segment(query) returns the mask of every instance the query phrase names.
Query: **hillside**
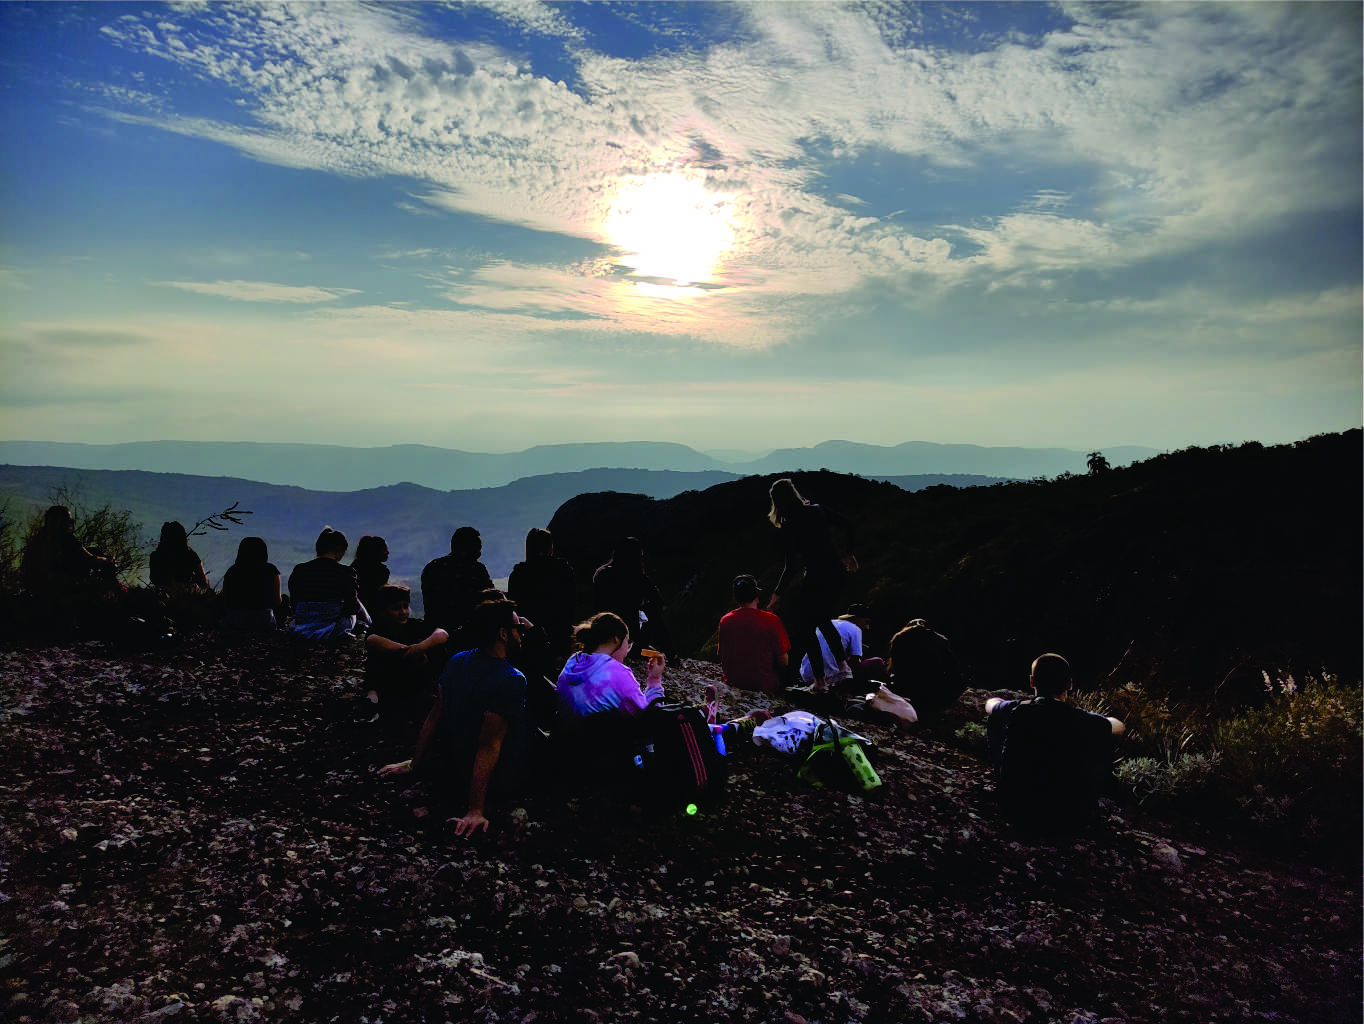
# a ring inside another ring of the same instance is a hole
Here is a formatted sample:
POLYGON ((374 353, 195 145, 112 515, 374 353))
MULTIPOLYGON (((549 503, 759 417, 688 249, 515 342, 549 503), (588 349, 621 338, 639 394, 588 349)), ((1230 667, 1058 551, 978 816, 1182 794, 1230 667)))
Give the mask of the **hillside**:
MULTIPOLYGON (((715 813, 645 824, 597 800, 538 794, 497 810, 488 836, 456 841, 436 815, 414 817, 426 796, 376 779, 376 766, 406 756, 406 744, 350 722, 349 703, 362 673, 358 650, 300 647, 280 638, 229 645, 202 635, 166 652, 116 657, 97 643, 0 654, 0 812, 6 825, 0 868, 0 1009, 9 1021, 191 1021, 770 1022, 1078 1022, 1354 1024, 1360 1011, 1361 902, 1357 856, 1340 867, 1276 858, 1204 827, 1156 820, 1124 805, 1096 832, 1051 842, 1017 833, 997 821, 983 764, 945 741, 956 723, 903 736, 871 723, 857 727, 878 743, 883 791, 867 798, 804 786, 790 765, 756 749, 734 755, 728 801, 715 813)), ((667 670, 670 695, 695 700, 713 667, 692 661, 667 670)), ((970 691, 960 719, 976 716, 985 691, 970 691)), ((726 712, 746 705, 720 684, 726 712)))
MULTIPOLYGON (((1134 681, 1165 691, 1238 700, 1263 690, 1263 673, 1361 678, 1362 556, 1361 432, 1357 430, 1281 446, 1189 449, 1098 474, 964 489, 937 486, 910 494, 888 483, 829 473, 794 474, 804 496, 837 509, 856 525, 855 550, 862 568, 850 581, 848 599, 869 602, 875 617, 873 646, 881 645, 911 617, 923 617, 952 639, 979 686, 1000 685, 1019 678, 1033 656, 1047 649, 1067 654, 1083 687, 1134 681)), ((782 570, 779 536, 766 519, 768 478, 751 477, 663 500, 621 494, 580 494, 559 509, 550 525, 562 553, 581 569, 605 562, 614 537, 630 533, 644 540, 648 571, 665 596, 676 645, 684 654, 707 651, 735 574, 751 571, 770 588, 782 570)))

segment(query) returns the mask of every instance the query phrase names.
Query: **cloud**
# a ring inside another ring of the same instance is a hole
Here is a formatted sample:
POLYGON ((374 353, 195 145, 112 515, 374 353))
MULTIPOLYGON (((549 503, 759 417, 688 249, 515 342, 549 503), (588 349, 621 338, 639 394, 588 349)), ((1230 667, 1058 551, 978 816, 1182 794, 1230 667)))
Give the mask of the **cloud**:
MULTIPOLYGON (((741 292, 752 316, 890 280, 906 282, 924 302, 950 289, 1053 288, 1075 273, 1122 271, 1214 243, 1229 244, 1314 210, 1358 211, 1358 8, 1251 5, 1077 5, 1046 13, 1050 25, 1031 34, 988 30, 979 11, 756 3, 726 9, 742 31, 626 59, 595 51, 576 22, 586 9, 515 2, 486 8, 517 28, 560 39, 577 74, 571 86, 541 73, 526 58, 482 41, 438 39, 419 8, 200 8, 145 20, 128 14, 104 29, 109 37, 234 91, 248 116, 236 123, 181 108, 175 114, 148 113, 146 97, 110 117, 220 142, 264 162, 354 177, 405 177, 427 207, 611 245, 604 221, 620 186, 643 175, 685 174, 733 197, 734 247, 718 276, 728 295, 662 318, 659 329, 695 331, 715 340, 743 335, 730 321, 741 292), (969 181, 998 177, 1032 184, 969 222, 903 224, 874 196, 859 192, 856 217, 845 210, 852 193, 824 190, 829 176, 874 154, 894 156, 911 186, 953 176, 969 181), (933 17, 962 21, 950 29, 970 45, 948 50, 933 17)), ((595 317, 614 299, 640 297, 610 281, 580 281, 547 267, 555 283, 520 286, 519 301, 544 313, 560 301, 581 301, 595 317)), ((321 289, 248 296, 259 301, 324 302, 345 292, 321 289)), ((636 323, 635 305, 603 318, 619 326, 636 323)))
POLYGON ((146 345, 150 340, 144 335, 132 332, 55 328, 57 329, 40 329, 33 332, 34 339, 43 346, 49 345, 67 348, 92 348, 96 349, 128 347, 146 345))
POLYGON ((349 295, 358 293, 358 289, 324 288, 313 286, 292 286, 266 282, 236 281, 199 282, 187 281, 148 281, 151 285, 174 288, 199 294, 252 302, 307 304, 329 302, 349 295))

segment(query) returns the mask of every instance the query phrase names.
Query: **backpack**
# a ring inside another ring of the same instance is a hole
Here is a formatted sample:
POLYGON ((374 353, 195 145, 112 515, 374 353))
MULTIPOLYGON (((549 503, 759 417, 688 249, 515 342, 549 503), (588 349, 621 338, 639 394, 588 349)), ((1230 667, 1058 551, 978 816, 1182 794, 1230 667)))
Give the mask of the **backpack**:
POLYGON ((722 796, 728 775, 727 764, 719 752, 704 710, 699 707, 656 702, 640 713, 639 754, 635 760, 643 772, 643 803, 659 813, 670 813, 680 810, 715 806, 722 796))

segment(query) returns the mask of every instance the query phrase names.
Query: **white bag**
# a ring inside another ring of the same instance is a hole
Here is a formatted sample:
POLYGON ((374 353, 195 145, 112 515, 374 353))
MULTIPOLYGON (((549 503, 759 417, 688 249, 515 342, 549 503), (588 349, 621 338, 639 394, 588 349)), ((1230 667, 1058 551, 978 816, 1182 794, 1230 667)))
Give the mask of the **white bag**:
POLYGON ((786 756, 796 756, 809 748, 816 730, 823 721, 807 710, 795 710, 769 720, 754 728, 753 739, 755 745, 769 747, 786 756))

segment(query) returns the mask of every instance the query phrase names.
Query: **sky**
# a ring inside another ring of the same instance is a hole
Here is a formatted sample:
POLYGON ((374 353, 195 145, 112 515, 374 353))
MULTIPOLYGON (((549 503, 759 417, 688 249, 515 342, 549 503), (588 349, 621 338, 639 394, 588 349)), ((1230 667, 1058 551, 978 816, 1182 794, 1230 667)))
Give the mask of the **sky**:
POLYGON ((1079 448, 1287 441, 1361 425, 1361 5, 1354 3, 1117 4, 547 3, 515 1, 443 4, 0 3, 0 438, 101 443, 161 439, 429 445, 493 452, 559 442, 653 440, 748 453, 839 439, 886 445, 909 441, 1079 448))

